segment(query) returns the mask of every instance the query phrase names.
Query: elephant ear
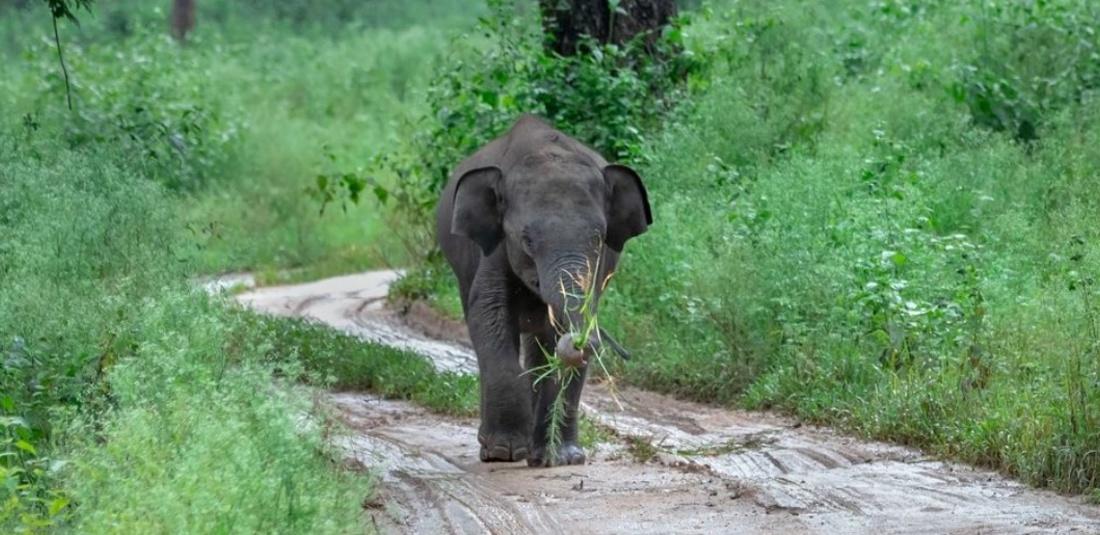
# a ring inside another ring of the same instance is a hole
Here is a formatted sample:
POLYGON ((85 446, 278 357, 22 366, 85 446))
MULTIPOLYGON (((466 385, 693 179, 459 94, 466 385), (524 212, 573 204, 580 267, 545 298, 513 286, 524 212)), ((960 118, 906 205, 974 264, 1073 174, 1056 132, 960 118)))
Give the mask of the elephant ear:
POLYGON ((608 216, 607 245, 617 252, 621 252, 627 240, 645 232, 653 220, 646 190, 638 174, 627 166, 612 164, 602 170, 610 192, 610 210, 608 216))
POLYGON ((489 255, 501 240, 503 235, 501 214, 498 199, 498 189, 502 173, 498 167, 484 167, 469 171, 460 177, 456 185, 453 205, 454 207, 451 225, 451 232, 468 238, 477 243, 485 255, 489 255))

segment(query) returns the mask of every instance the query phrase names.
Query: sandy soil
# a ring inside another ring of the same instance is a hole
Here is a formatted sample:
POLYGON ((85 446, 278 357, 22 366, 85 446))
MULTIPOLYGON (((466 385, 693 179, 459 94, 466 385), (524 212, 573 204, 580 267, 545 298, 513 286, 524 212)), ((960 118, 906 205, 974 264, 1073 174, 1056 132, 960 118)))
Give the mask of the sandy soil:
MULTIPOLYGON (((440 416, 409 403, 382 399, 367 393, 331 392, 327 398, 350 431, 337 439, 351 464, 379 471, 382 493, 366 506, 366 513, 382 531, 400 533, 783 533, 916 533, 939 534, 1100 533, 1100 509, 1079 499, 1033 489, 993 473, 930 458, 917 450, 851 438, 771 414, 707 407, 636 389, 613 391, 605 384, 589 384, 583 396, 584 411, 608 436, 590 452, 588 465, 540 469, 529 468, 523 463, 480 463, 477 457, 476 420, 440 416)), ((461 330, 418 306, 403 307, 403 314, 383 306, 387 288, 398 274, 386 271, 339 277, 301 285, 257 289, 237 296, 240 303, 266 313, 307 317, 363 338, 415 351, 442 369, 476 374, 476 361, 461 330)))

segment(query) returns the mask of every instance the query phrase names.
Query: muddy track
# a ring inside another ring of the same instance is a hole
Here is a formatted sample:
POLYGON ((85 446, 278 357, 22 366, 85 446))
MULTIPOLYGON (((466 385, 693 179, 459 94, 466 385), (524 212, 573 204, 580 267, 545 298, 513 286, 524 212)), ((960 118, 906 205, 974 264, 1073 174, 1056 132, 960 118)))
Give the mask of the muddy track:
MULTIPOLYGON (((359 393, 332 393, 327 397, 350 432, 338 439, 350 463, 379 471, 382 494, 366 507, 372 522, 387 533, 548 533, 566 531, 584 533, 926 533, 931 534, 1100 533, 1100 509, 1076 499, 1030 488, 993 473, 937 460, 912 449, 850 438, 770 414, 719 409, 630 388, 612 393, 607 385, 589 384, 584 393, 583 409, 609 436, 590 453, 588 465, 529 470, 524 463, 480 463, 477 458, 476 420, 439 416, 412 404, 359 393)), ((311 318, 354 335, 421 353, 440 369, 476 373, 475 357, 457 330, 415 309, 405 316, 383 306, 386 289, 396 276, 394 272, 373 272, 293 286, 263 288, 236 296, 242 304, 267 313, 311 318)))

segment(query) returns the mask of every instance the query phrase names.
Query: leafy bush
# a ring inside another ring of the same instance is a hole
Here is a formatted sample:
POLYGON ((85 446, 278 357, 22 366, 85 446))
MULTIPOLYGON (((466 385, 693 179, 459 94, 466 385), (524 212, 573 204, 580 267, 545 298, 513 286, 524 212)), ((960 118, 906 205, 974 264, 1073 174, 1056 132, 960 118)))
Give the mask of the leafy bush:
POLYGON ((7 141, 0 146, 0 272, 4 282, 0 287, 0 526, 10 532, 69 526, 84 534, 112 531, 207 531, 230 526, 263 529, 290 527, 299 531, 347 532, 359 528, 359 504, 367 490, 364 479, 333 473, 318 428, 300 428, 298 415, 311 412, 305 394, 271 382, 271 369, 295 370, 293 353, 267 354, 270 343, 257 328, 189 287, 185 279, 190 249, 163 187, 129 173, 125 154, 100 151, 94 155, 66 150, 50 142, 33 142, 34 150, 12 149, 7 141))
POLYGON ((230 307, 193 289, 185 277, 192 271, 197 242, 189 237, 173 206, 179 199, 157 183, 139 177, 126 167, 132 161, 124 152, 77 152, 31 135, 13 147, 12 136, 0 145, 0 297, 0 524, 7 531, 68 527, 80 532, 214 530, 344 532, 361 530, 359 505, 369 490, 369 482, 359 476, 334 471, 334 454, 322 438, 335 431, 297 381, 327 387, 371 389, 384 395, 411 399, 441 411, 468 415, 474 408, 476 378, 442 374, 414 355, 364 342, 306 322, 263 317, 230 307))
MULTIPOLYGON (((972 118, 975 111, 948 91, 958 74, 956 59, 972 53, 973 24, 989 14, 985 5, 893 2, 868 4, 854 2, 817 9, 789 4, 739 4, 726 25, 730 30, 707 91, 648 148, 652 155, 640 171, 648 183, 656 224, 628 249, 601 318, 608 329, 621 331, 638 357, 621 371, 632 382, 694 398, 776 408, 1012 472, 1035 484, 1077 491, 1095 490, 1100 480, 1094 445, 1100 436, 1100 362, 1090 332, 1097 330, 1097 204, 1085 191, 1097 187, 1097 117, 1084 61, 1050 87, 1053 99, 1038 108, 1044 135, 1034 143, 1020 144, 1015 123, 998 134, 972 118)), ((1065 4, 1065 11, 1026 30, 1090 20, 1093 6, 1065 4)), ((1081 32, 1044 33, 1050 51, 1073 51, 1081 32)), ((1038 68, 1042 55, 999 58, 1038 68)))
MULTIPOLYGON (((38 3, 0 18, 0 51, 6 76, 0 76, 0 104, 7 126, 28 125, 14 135, 56 136, 75 148, 109 147, 132 160, 124 165, 190 197, 177 205, 203 243, 200 261, 202 271, 254 270, 266 281, 323 276, 389 263, 402 264, 406 255, 400 244, 385 242, 382 211, 369 201, 342 213, 329 211, 319 217, 316 202, 302 193, 302 183, 320 172, 364 165, 375 155, 392 152, 402 138, 397 125, 425 113, 424 89, 452 28, 471 23, 482 9, 479 2, 440 4, 422 2, 385 4, 392 17, 364 30, 357 22, 318 18, 324 25, 311 29, 292 27, 268 12, 233 3, 231 13, 221 20, 204 10, 218 10, 219 3, 199 2, 199 23, 185 47, 171 41, 166 32, 164 4, 126 0, 98 3, 92 13, 79 12, 81 26, 61 25, 61 35, 74 88, 74 113, 68 113, 47 11, 38 3), (430 4, 432 10, 451 9, 455 18, 423 17, 430 4)), ((324 2, 318 2, 314 13, 324 14, 324 2)))
POLYGON ((60 136, 71 148, 109 146, 130 157, 145 176, 158 180, 172 189, 194 191, 212 178, 238 136, 238 124, 205 95, 214 89, 206 78, 201 57, 183 53, 166 37, 145 30, 131 36, 121 49, 80 46, 77 42, 69 43, 66 52, 74 82, 74 113, 59 105, 65 101, 65 83, 58 71, 53 45, 41 43, 28 51, 42 85, 35 98, 25 109, 29 120, 60 136))
POLYGON ((217 303, 205 303, 204 295, 168 294, 138 306, 131 331, 138 342, 131 355, 114 364, 106 379, 113 405, 109 419, 96 414, 83 426, 80 419, 68 433, 71 455, 66 491, 76 505, 70 527, 79 533, 132 532, 213 532, 217 531, 350 533, 362 530, 360 505, 369 492, 369 479, 335 469, 340 457, 324 440, 334 431, 307 394, 286 381, 272 381, 272 373, 293 374, 296 366, 292 355, 282 353, 266 364, 263 344, 234 345, 244 326, 217 303))
MULTIPOLYGON (((200 265, 224 266, 238 260, 209 256, 220 235, 254 232, 244 224, 227 232, 221 225, 225 212, 245 220, 274 203, 299 227, 298 242, 314 228, 315 204, 302 196, 298 172, 321 159, 321 147, 343 158, 392 139, 386 122, 416 110, 418 77, 428 69, 406 59, 431 54, 444 39, 424 27, 329 41, 298 36, 276 24, 244 29, 231 22, 181 48, 163 35, 163 16, 154 5, 122 2, 90 16, 64 40, 75 91, 74 113, 67 112, 55 48, 22 28, 49 19, 36 10, 6 13, 0 25, 5 75, 0 80, 0 260, 0 530, 16 532, 66 528, 81 532, 130 531, 362 531, 359 505, 371 486, 364 476, 338 472, 325 437, 334 430, 295 379, 317 385, 368 388, 452 412, 469 413, 477 380, 440 374, 414 357, 297 322, 261 318, 229 308, 192 290, 186 279, 200 265), (369 58, 348 63, 353 51, 369 58)), ((327 223, 333 241, 362 240, 356 229, 327 223)))
POLYGON ((1027 141, 1036 139, 1041 125, 1053 111, 1094 99, 1100 84, 1100 9, 1094 2, 1078 0, 993 3, 979 7, 973 21, 976 56, 955 66, 959 80, 950 88, 954 97, 967 106, 975 123, 995 130, 1011 132, 1017 139, 1027 141))
POLYGON ((171 276, 174 265, 163 261, 165 250, 174 244, 163 239, 168 223, 162 212, 165 206, 156 185, 136 180, 116 165, 61 151, 55 158, 56 145, 37 146, 41 160, 5 145, 0 148, 0 201, 4 214, 0 219, 0 272, 5 282, 0 288, 0 343, 4 357, 0 371, 0 408, 6 423, 4 448, 4 526, 23 518, 31 526, 52 521, 67 498, 53 490, 57 465, 48 446, 56 433, 55 413, 60 406, 93 411, 104 402, 102 374, 114 361, 129 352, 134 342, 125 324, 134 312, 127 304, 144 299, 157 284, 171 276))
POLYGON ((354 196, 368 184, 405 219, 406 241, 423 256, 429 240, 429 214, 454 165, 506 129, 523 113, 536 113, 615 160, 636 161, 641 157, 645 131, 654 128, 684 94, 686 80, 699 73, 702 65, 684 45, 683 20, 678 20, 663 33, 655 54, 646 53, 639 40, 623 45, 604 45, 586 40, 581 53, 565 58, 542 48, 541 28, 532 12, 521 11, 511 1, 490 2, 491 14, 480 19, 479 30, 489 42, 486 46, 465 36, 454 41, 454 50, 428 89, 429 116, 416 124, 408 146, 377 159, 373 169, 363 174, 343 174, 334 179, 323 177, 317 184, 318 195, 327 200, 343 194, 354 196))

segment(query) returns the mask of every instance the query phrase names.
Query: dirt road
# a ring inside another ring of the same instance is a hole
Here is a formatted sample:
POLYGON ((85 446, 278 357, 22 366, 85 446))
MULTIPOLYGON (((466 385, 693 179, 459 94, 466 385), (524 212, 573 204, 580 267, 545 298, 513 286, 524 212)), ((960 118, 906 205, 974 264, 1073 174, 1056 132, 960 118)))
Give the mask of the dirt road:
MULTIPOLYGON (((995 474, 929 458, 916 450, 850 438, 770 414, 707 407, 631 388, 612 395, 606 385, 590 385, 584 392, 584 411, 610 433, 589 455, 588 465, 540 469, 527 468, 525 463, 479 463, 475 420, 444 417, 405 402, 384 400, 364 393, 333 393, 328 397, 351 432, 339 440, 350 461, 380 471, 383 493, 367 513, 383 531, 401 533, 821 533, 910 533, 949 534, 1079 533, 1100 534, 1100 508, 1077 499, 1032 489, 995 474)), ((293 286, 264 288, 237 296, 242 304, 267 313, 308 317, 358 336, 419 352, 442 369, 475 373, 475 359, 460 330, 417 313, 413 322, 382 306, 395 272, 373 272, 293 286)))

